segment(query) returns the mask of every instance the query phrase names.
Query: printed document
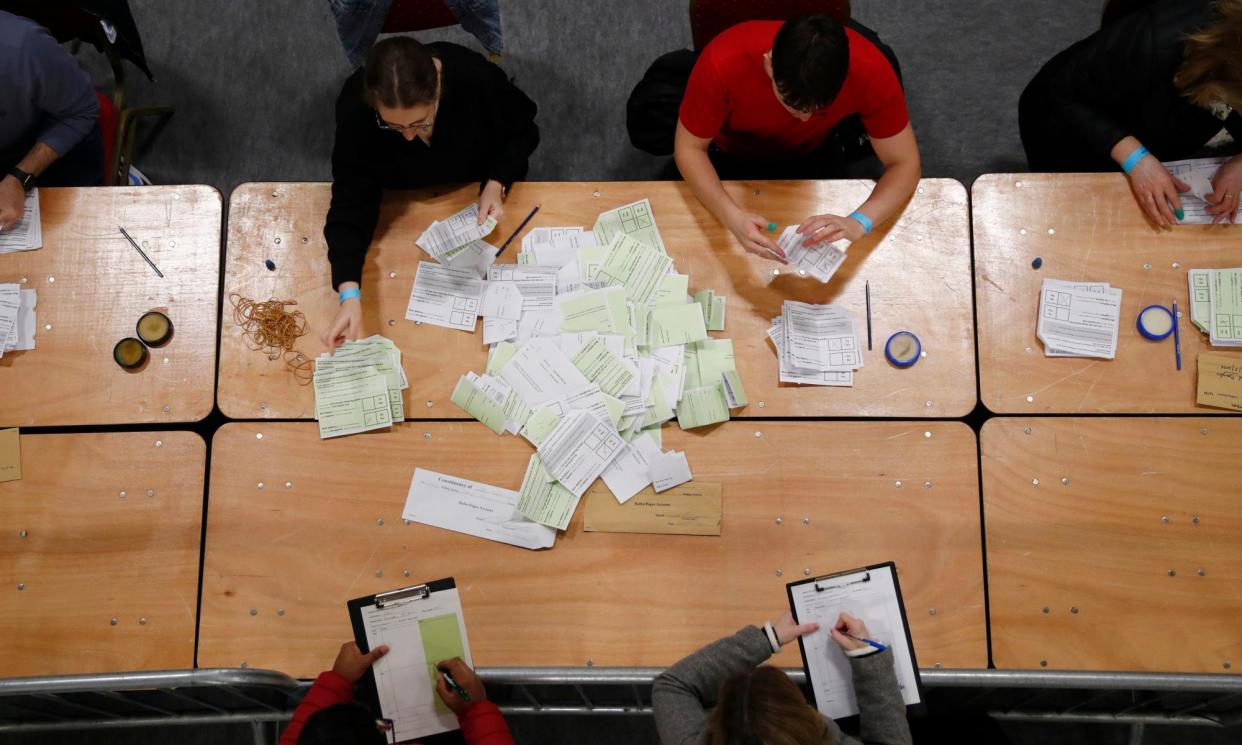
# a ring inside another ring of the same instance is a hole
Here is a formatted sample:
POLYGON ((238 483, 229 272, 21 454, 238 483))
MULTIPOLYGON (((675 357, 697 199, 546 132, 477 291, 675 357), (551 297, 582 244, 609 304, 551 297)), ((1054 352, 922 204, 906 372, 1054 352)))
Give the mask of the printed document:
POLYGON ((1122 296, 1121 288, 1111 288, 1105 283, 1076 283, 1046 278, 1042 283, 1037 332, 1037 336, 1044 344, 1046 356, 1069 356, 1113 359, 1116 353, 1122 296))
POLYGON ((427 262, 419 262, 407 307, 406 319, 427 323, 448 328, 472 332, 476 324, 480 297, 484 284, 473 271, 456 269, 427 262))
POLYGON ((590 485, 619 454, 624 444, 613 427, 585 411, 573 411, 563 419, 539 446, 538 452, 545 467, 551 475, 577 497, 581 496, 590 485))
POLYGON ((418 468, 414 474, 402 516, 407 520, 529 549, 551 548, 557 535, 553 529, 528 520, 515 510, 519 499, 518 492, 418 468))
POLYGON ((450 252, 482 239, 493 231, 498 221, 489 216, 481 226, 478 222, 478 203, 472 203, 467 207, 443 221, 434 221, 416 241, 417 245, 438 261, 442 261, 450 252))
POLYGON ((809 245, 804 242, 804 237, 796 232, 798 226, 788 226, 778 239, 777 244, 785 252, 789 265, 799 270, 800 274, 812 277, 826 284, 845 261, 849 241, 843 239, 829 243, 825 242, 809 245))
POLYGON ((0 232, 0 254, 38 249, 42 247, 41 216, 39 198, 39 189, 36 188, 25 194, 22 217, 14 225, 0 232))

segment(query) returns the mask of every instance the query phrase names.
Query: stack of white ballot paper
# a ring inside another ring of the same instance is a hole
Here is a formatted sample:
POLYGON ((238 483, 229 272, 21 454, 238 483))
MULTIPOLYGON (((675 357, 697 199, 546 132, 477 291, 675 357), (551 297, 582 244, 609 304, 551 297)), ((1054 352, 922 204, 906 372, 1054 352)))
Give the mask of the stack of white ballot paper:
POLYGON ((848 387, 853 386, 853 371, 864 366, 856 325, 852 316, 841 307, 834 305, 814 305, 793 301, 785 301, 782 307, 782 315, 772 320, 768 335, 776 350, 779 362, 779 382, 809 385, 848 387))
POLYGON ((849 242, 843 239, 829 243, 823 243, 808 245, 804 243, 804 237, 796 232, 798 226, 788 226, 779 237, 777 244, 785 253, 790 266, 798 270, 800 275, 809 276, 826 284, 845 261, 849 242))
POLYGON ((1122 290, 1105 283, 1070 282, 1047 278, 1042 283, 1036 336, 1043 342, 1045 355, 1051 357, 1079 357, 1113 359, 1116 354, 1122 295, 1122 290))
POLYGON ((20 289, 20 285, 13 283, 0 283, 0 358, 7 352, 31 350, 35 348, 35 335, 36 329, 35 306, 37 302, 37 292, 33 289, 20 289))
POLYGON ((39 189, 34 189, 26 194, 24 203, 22 217, 14 225, 0 232, 0 254, 39 249, 42 245, 41 220, 39 197, 39 189))
POLYGON ((380 336, 373 336, 366 339, 346 342, 331 354, 323 354, 316 360, 313 381, 316 403, 316 418, 319 422, 321 439, 392 427, 392 423, 404 421, 404 411, 401 391, 409 387, 402 367, 400 351, 392 341, 380 336))
MULTIPOLYGON (((454 278, 454 289, 447 291, 442 274, 420 299, 419 317, 431 319, 426 307, 439 294, 438 308, 448 307, 448 297, 474 299, 472 311, 483 317, 483 343, 490 348, 484 370, 462 371, 450 400, 498 435, 521 436, 533 449, 512 509, 520 516, 553 531, 566 528, 584 492, 599 478, 622 503, 649 486, 660 492, 691 480, 690 466, 683 452, 662 451, 661 426, 674 420, 684 430, 728 421, 731 410, 748 404, 730 339, 711 338, 708 328, 724 330, 726 298, 704 288, 691 297, 690 276, 678 273, 659 234, 649 202, 645 199, 601 214, 592 231, 579 226, 535 228, 523 238, 517 264, 493 264, 475 290, 466 277, 454 278)), ((425 483, 416 478, 411 488, 411 505, 422 500, 425 483)), ((446 267, 423 262, 414 286, 417 293, 425 270, 446 267)), ((406 518, 422 522, 418 509, 406 518)))
POLYGON ((1209 342, 1212 346, 1225 347, 1242 347, 1242 268, 1221 269, 1189 269, 1188 280, 1191 303, 1191 319, 1198 328, 1209 336, 1209 342))
POLYGON ((1208 205, 1206 198, 1215 191, 1212 181, 1220 167, 1229 158, 1221 157, 1209 157, 1166 162, 1162 163, 1172 175, 1180 179, 1190 188, 1188 192, 1181 193, 1178 197, 1185 215, 1177 224, 1211 224, 1214 216, 1206 212, 1208 205))

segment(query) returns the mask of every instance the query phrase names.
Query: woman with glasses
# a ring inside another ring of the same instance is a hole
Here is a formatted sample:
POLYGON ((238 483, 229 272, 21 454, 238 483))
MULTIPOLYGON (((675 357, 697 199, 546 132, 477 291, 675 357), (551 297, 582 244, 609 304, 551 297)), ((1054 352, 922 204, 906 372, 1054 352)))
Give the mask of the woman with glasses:
POLYGON ((509 81, 502 69, 466 48, 442 41, 424 45, 409 37, 393 37, 377 43, 369 52, 365 65, 348 78, 336 103, 337 126, 332 159, 333 177, 332 196, 324 230, 334 289, 339 291, 340 310, 321 340, 330 348, 362 335, 361 278, 365 257, 377 225, 382 191, 387 188, 414 188, 448 183, 479 182, 479 222, 503 216, 503 200, 512 184, 526 176, 529 158, 539 142, 535 103, 509 81))

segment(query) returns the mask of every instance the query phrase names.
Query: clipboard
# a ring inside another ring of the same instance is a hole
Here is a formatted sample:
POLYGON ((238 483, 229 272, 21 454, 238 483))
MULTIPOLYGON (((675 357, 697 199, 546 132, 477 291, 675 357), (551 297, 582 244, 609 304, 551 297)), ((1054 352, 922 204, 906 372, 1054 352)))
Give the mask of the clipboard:
POLYGON ((923 709, 924 693, 905 608, 894 563, 890 561, 786 584, 791 611, 797 623, 819 621, 821 631, 799 637, 799 649, 807 675, 813 703, 820 712, 834 719, 857 715, 858 709, 848 661, 831 637, 830 629, 836 620, 836 612, 845 611, 862 618, 873 638, 892 649, 895 670, 908 713, 923 709))
POLYGON ((459 596, 454 579, 450 577, 351 600, 347 604, 356 643, 364 654, 380 644, 388 644, 390 649, 359 682, 362 696, 386 719, 392 720, 395 742, 408 742, 459 729, 457 719, 435 692, 436 663, 457 656, 473 667, 459 596))

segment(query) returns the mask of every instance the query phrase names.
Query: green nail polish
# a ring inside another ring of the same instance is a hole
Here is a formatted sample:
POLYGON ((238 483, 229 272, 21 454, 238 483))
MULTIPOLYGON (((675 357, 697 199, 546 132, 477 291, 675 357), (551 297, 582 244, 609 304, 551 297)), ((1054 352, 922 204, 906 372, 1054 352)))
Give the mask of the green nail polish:
POLYGON ((1175 209, 1175 215, 1178 220, 1181 221, 1184 219, 1184 209, 1175 209))
POLYGON ((775 232, 779 226, 775 223, 769 223, 767 227, 768 231, 771 232, 775 232))

